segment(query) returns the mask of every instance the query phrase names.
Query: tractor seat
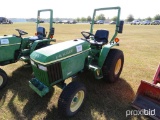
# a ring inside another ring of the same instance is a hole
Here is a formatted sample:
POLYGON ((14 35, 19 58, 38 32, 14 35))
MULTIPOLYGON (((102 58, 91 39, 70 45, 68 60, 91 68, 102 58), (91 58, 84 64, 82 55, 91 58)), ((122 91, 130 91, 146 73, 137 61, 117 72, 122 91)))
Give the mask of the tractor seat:
POLYGON ((41 40, 45 38, 46 36, 45 32, 45 28, 43 27, 38 27, 37 30, 37 36, 30 37, 29 39, 30 41, 41 40))
POLYGON ((104 44, 108 43, 109 30, 108 32, 108 30, 97 30, 94 37, 95 40, 92 40, 90 41, 91 45, 100 46, 104 45, 104 44))

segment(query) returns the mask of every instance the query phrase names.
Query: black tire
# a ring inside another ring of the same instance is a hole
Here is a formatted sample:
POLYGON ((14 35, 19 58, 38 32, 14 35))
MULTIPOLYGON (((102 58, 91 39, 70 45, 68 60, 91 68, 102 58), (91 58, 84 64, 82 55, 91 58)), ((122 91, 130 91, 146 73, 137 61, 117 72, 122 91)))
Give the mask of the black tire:
POLYGON ((0 89, 2 89, 7 83, 8 79, 7 75, 4 70, 0 69, 0 89))
POLYGON ((60 96, 58 102, 58 109, 60 113, 61 114, 65 116, 70 117, 77 113, 81 107, 84 101, 86 94, 86 90, 85 86, 81 83, 76 81, 74 81, 72 82, 68 85, 65 87, 60 96))
POLYGON ((119 77, 123 68, 124 60, 124 56, 122 51, 117 49, 111 49, 109 52, 104 64, 102 70, 103 74, 103 78, 106 82, 110 82, 112 83, 117 81, 118 79, 119 81, 119 77))

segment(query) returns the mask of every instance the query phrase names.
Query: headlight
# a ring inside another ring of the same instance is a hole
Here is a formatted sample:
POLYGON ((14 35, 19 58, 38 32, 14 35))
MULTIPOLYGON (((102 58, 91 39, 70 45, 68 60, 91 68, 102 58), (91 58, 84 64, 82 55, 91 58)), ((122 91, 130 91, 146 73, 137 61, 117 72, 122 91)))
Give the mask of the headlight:
POLYGON ((38 68, 44 71, 47 71, 47 67, 43 66, 38 64, 38 68))
POLYGON ((32 65, 34 65, 36 64, 31 60, 30 61, 32 65))

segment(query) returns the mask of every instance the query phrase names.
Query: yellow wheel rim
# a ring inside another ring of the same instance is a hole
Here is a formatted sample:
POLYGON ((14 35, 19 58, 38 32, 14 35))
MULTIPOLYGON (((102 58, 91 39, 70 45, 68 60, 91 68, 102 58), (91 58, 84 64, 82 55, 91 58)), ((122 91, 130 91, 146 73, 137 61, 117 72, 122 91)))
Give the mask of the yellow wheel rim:
POLYGON ((80 92, 79 90, 73 98, 70 106, 70 110, 73 112, 75 112, 81 105, 84 99, 84 91, 81 90, 80 92))
POLYGON ((118 74, 121 68, 122 61, 120 60, 122 59, 118 59, 118 60, 115 67, 115 72, 114 72, 116 76, 118 74))
POLYGON ((3 79, 1 75, 0 77, 0 87, 2 85, 3 81, 3 79))

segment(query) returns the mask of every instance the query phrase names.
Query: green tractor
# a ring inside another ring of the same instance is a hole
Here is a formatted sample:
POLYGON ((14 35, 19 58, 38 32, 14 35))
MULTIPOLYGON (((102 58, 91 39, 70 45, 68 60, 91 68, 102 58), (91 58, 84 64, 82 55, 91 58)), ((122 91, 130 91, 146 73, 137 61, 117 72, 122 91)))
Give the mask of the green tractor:
POLYGON ((52 86, 56 85, 63 89, 58 101, 58 108, 61 113, 66 116, 72 116, 79 110, 81 106, 84 101, 86 94, 86 89, 85 87, 81 82, 73 81, 66 85, 65 80, 70 77, 74 77, 77 74, 86 70, 92 70, 96 79, 103 79, 107 82, 114 82, 118 80, 122 70, 124 61, 124 56, 122 51, 117 49, 112 49, 113 46, 117 46, 119 45, 118 41, 120 40, 116 37, 118 33, 122 33, 124 21, 120 21, 120 7, 110 7, 108 8, 102 8, 94 10, 92 22, 90 32, 81 31, 81 33, 85 38, 76 39, 56 44, 34 51, 30 56, 32 67, 34 73, 34 77, 29 81, 29 85, 36 93, 42 97, 49 92, 52 86), (94 19, 97 11, 101 10, 118 10, 116 25, 115 32, 113 36, 110 41, 108 40, 109 32, 108 30, 97 30, 95 34, 93 34, 94 19))
MULTIPOLYGON (((33 51, 46 46, 50 45, 51 40, 52 41, 55 41, 55 39, 52 39, 54 34, 54 28, 52 27, 53 11, 50 9, 46 9, 44 10, 40 10, 38 11, 37 24, 37 31, 36 36, 28 37, 21 37, 24 35, 28 34, 28 33, 24 31, 19 29, 14 29, 20 34, 18 35, 8 35, 0 36, 0 55, 1 53, 0 60, 0 64, 1 66, 13 63, 19 61, 17 60, 21 60, 25 62, 30 63, 30 55, 33 51), (40 26, 40 13, 46 11, 50 12, 50 28, 48 36, 47 36, 45 32, 45 28, 40 26)), ((8 80, 7 77, 8 79, 7 75, 4 70, 0 69, 0 89, 4 87, 6 84, 8 80)))

